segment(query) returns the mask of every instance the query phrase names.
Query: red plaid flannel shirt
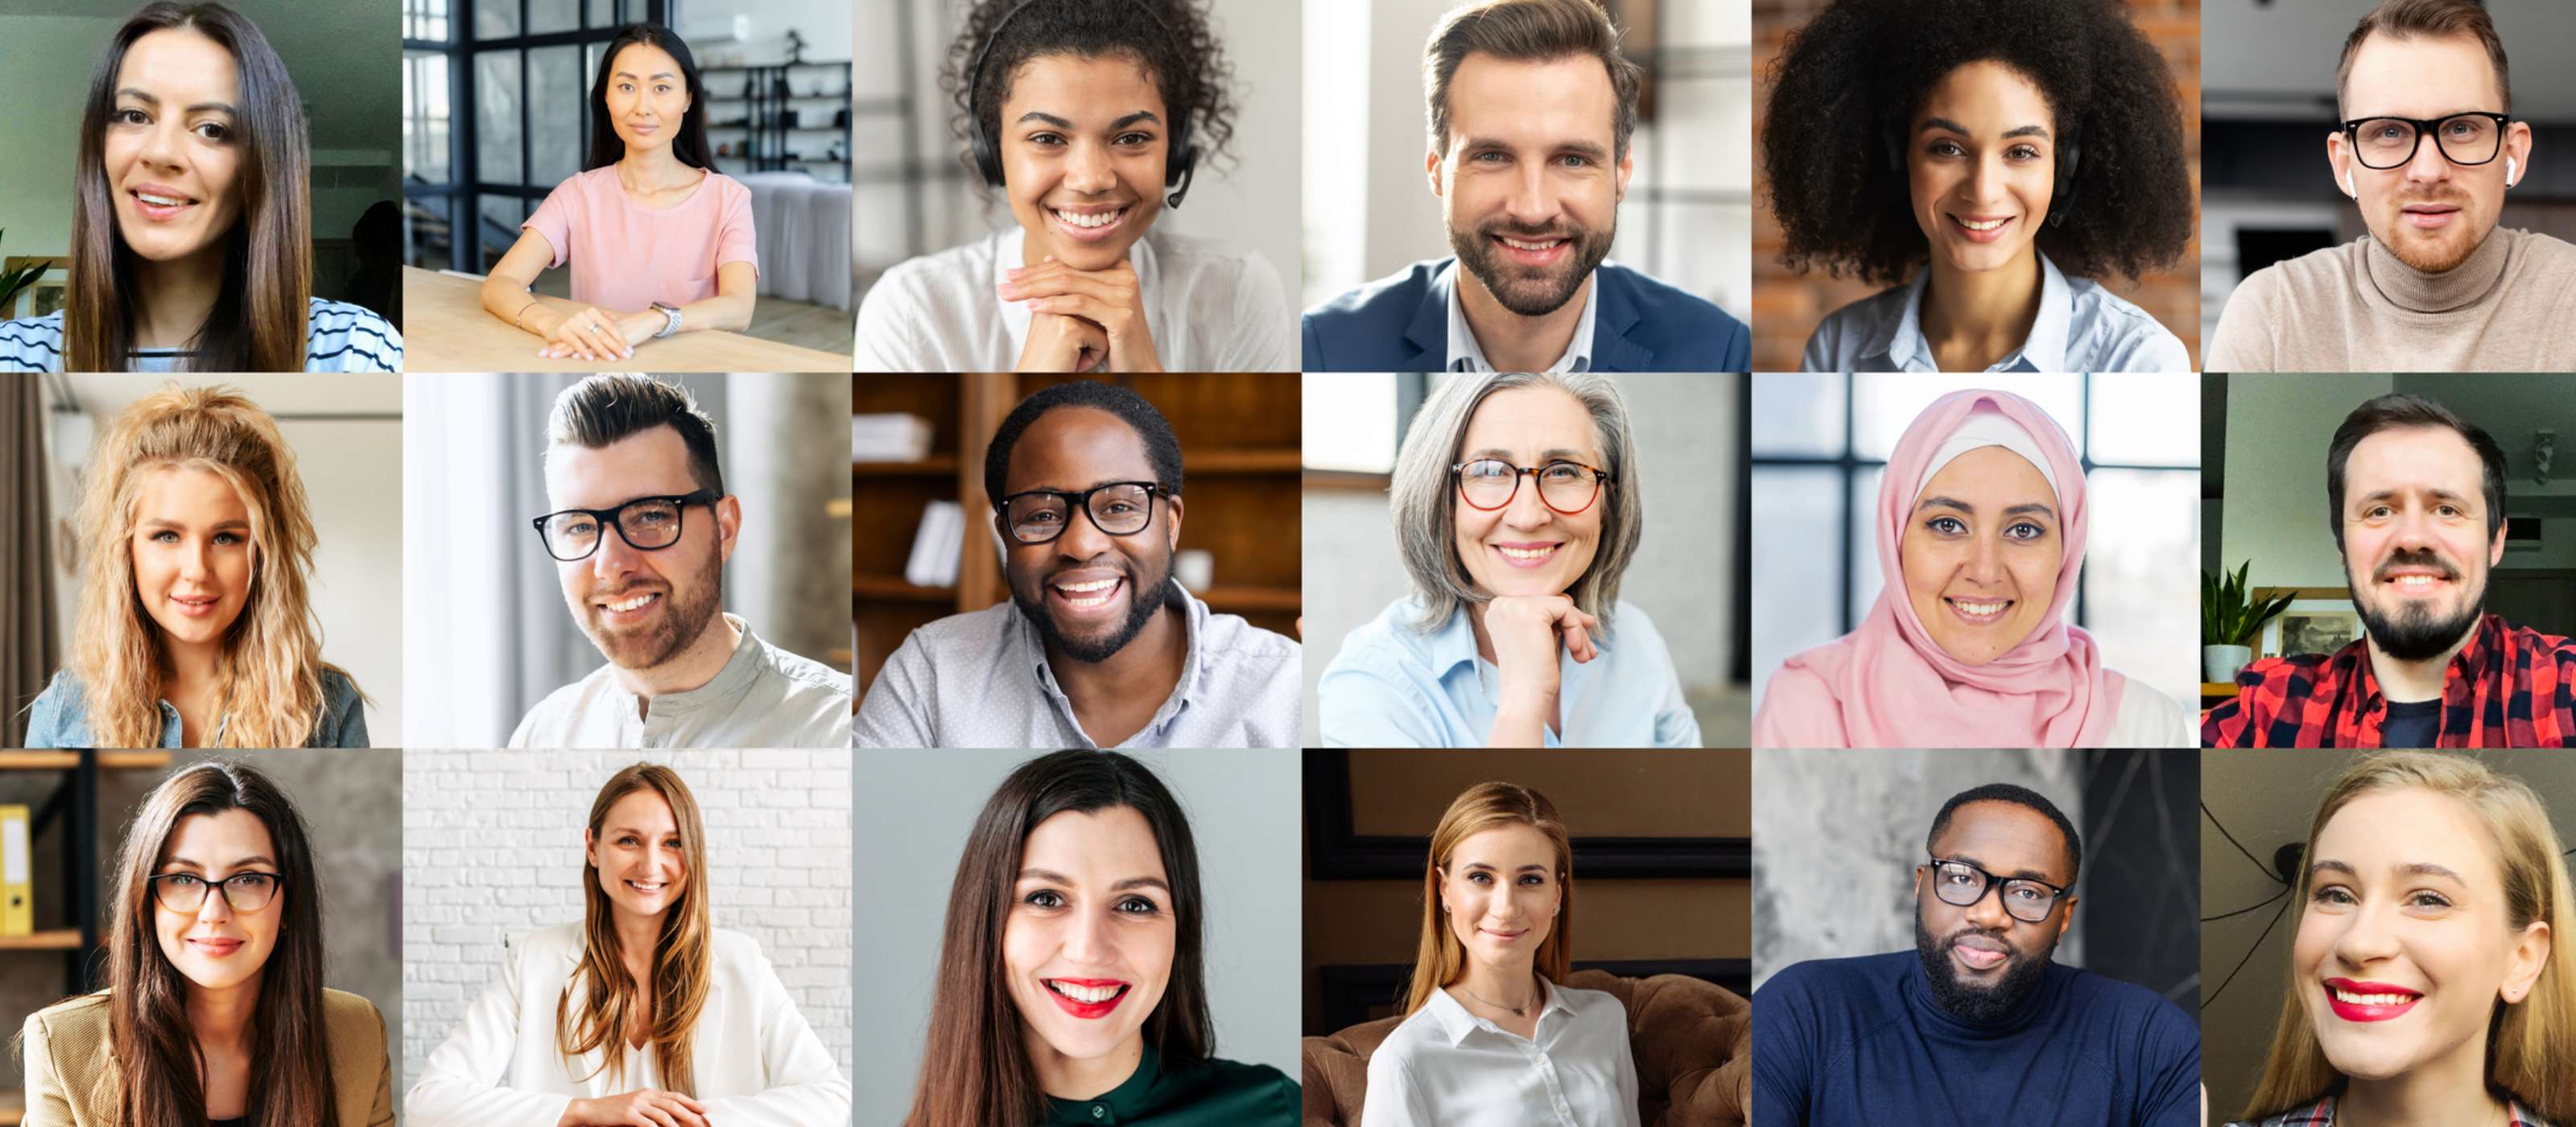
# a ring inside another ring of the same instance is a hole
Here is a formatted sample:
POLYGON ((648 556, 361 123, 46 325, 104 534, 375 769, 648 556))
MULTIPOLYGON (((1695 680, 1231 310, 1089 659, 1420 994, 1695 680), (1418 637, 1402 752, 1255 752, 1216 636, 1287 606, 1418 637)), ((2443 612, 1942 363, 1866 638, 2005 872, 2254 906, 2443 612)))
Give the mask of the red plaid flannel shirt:
MULTIPOLYGON (((2576 742, 2576 641, 2507 625, 2491 613, 2480 621, 2473 637, 2446 669, 2436 746, 2442 748, 2515 747, 2564 747, 2576 742)), ((2202 744, 2209 747, 2379 747, 2387 703, 2374 676, 2365 638, 2328 655, 2301 655, 2255 661, 2238 673, 2239 696, 2208 711, 2202 726, 2202 744)))

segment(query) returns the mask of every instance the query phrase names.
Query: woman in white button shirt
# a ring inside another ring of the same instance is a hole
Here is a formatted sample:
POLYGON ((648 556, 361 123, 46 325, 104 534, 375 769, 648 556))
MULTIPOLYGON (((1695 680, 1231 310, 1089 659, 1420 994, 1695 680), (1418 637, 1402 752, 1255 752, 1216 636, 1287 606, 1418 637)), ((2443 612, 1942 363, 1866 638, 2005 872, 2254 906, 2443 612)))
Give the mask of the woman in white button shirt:
POLYGON ((850 1087, 752 938, 713 927, 708 903, 705 831, 694 797, 677 774, 665 766, 638 763, 613 775, 594 800, 584 838, 584 922, 536 932, 513 943, 499 977, 472 1003, 458 1027, 433 1054, 406 1100, 411 1127, 795 1127, 848 1121, 850 1087))
POLYGON ((897 264, 867 291, 858 313, 855 371, 1217 371, 1296 371, 1294 317, 1277 272, 1256 252, 1205 239, 1149 231, 1164 207, 1180 207, 1199 161, 1227 148, 1237 111, 1225 58, 1201 0, 978 0, 969 12, 943 74, 970 165, 988 189, 1000 189, 1015 223, 971 243, 897 264))
POLYGON ((1534 790, 1492 781, 1470 788, 1454 801, 1434 832, 1425 871, 1423 930, 1403 1020, 1370 1057, 1361 1127, 1637 1127, 1639 1093, 1623 1004, 1611 994, 1556 985, 1570 970, 1573 905, 1569 835, 1551 802, 1534 790))

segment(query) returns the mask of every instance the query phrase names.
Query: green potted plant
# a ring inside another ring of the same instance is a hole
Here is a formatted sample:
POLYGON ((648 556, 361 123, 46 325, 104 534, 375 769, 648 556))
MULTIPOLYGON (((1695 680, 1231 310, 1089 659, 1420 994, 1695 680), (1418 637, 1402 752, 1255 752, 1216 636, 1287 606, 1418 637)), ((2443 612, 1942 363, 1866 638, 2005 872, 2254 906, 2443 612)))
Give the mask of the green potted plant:
POLYGON ((2284 594, 2256 604, 2251 600, 2247 583, 2250 559, 2229 575, 2204 571, 2201 594, 2204 678, 2211 683, 2232 681, 2239 670, 2252 659, 2251 643, 2259 637, 2265 625, 2288 608, 2295 596, 2284 594))
MULTIPOLYGON (((13 306, 17 296, 21 291, 35 283, 49 268, 44 262, 37 262, 16 271, 0 272, 0 317, 6 317, 13 306)), ((5 229, 0 229, 0 238, 5 238, 5 229)))

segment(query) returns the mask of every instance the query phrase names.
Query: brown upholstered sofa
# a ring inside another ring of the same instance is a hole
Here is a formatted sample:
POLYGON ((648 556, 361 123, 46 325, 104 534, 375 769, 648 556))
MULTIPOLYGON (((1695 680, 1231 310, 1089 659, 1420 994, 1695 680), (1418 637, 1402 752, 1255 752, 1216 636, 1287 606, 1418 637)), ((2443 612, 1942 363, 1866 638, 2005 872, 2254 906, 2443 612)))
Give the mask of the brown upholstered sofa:
MULTIPOLYGON (((1744 997, 1699 979, 1674 974, 1628 979, 1597 970, 1576 970, 1564 981, 1567 986, 1608 992, 1618 997, 1626 1009, 1640 1093, 1640 1122, 1647 1127, 1740 1127, 1747 1122, 1751 1061, 1750 1004, 1744 997)), ((1303 1127, 1352 1127, 1360 1121, 1369 1057, 1403 1019, 1392 1017, 1356 1025, 1328 1037, 1305 1037, 1302 1043, 1303 1127)))

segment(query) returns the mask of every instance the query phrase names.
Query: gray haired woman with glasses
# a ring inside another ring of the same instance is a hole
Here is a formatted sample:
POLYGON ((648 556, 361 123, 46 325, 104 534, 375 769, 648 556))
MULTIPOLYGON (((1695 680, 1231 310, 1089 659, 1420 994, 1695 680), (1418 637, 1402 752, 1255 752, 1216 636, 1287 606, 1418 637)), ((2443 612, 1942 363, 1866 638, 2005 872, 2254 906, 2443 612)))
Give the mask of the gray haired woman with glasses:
POLYGON ((1642 610, 1617 600, 1619 583, 1641 540, 1643 509, 1627 410, 1615 383, 1597 374, 1492 373, 1449 377, 1426 399, 1406 436, 1394 471, 1390 509, 1413 592, 1349 636, 1318 684, 1322 742, 1329 746, 1500 747, 1619 746, 1697 747, 1701 734, 1682 695, 1668 649, 1642 610))

